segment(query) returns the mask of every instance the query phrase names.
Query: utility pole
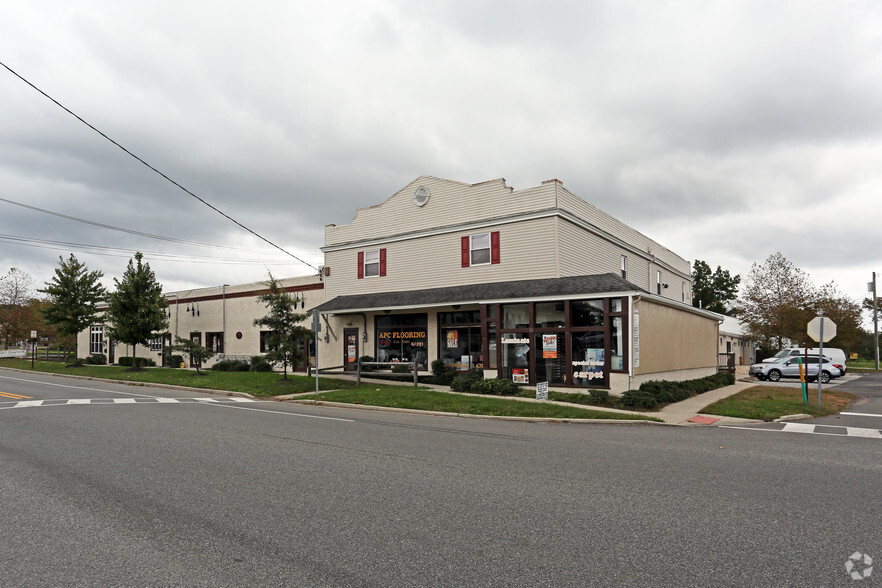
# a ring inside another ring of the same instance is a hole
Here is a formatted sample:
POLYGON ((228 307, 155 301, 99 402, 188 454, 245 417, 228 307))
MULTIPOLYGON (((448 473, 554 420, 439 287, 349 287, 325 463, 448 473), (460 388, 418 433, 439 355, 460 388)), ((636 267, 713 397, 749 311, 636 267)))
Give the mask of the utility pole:
POLYGON ((873 305, 874 338, 875 358, 875 368, 878 372, 880 368, 879 341, 878 322, 877 294, 876 283, 876 274, 875 270, 872 274, 872 281, 869 285, 872 293, 873 305))

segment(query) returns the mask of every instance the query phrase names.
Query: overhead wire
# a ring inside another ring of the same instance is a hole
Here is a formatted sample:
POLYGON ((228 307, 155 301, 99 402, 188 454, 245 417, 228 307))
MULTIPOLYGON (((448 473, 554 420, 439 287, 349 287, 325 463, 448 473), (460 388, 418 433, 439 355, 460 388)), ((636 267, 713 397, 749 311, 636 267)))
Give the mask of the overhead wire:
POLYGON ((138 251, 144 254, 144 258, 174 262, 199 263, 222 263, 230 265, 239 264, 289 265, 292 261, 257 259, 227 258, 188 255, 162 252, 154 252, 116 247, 40 239, 10 235, 0 234, 0 242, 31 247, 64 251, 76 250, 92 254, 116 257, 129 257, 138 251))
POLYGON ((175 186, 243 229, 275 248, 302 263, 317 271, 317 267, 291 253, 217 208, 135 154, 75 113, 4 63, 0 60, 0 65, 28 85, 105 139, 136 160, 175 186))
POLYGON ((44 209, 0 197, 0 201, 50 215, 90 225, 135 235, 181 244, 215 248, 252 253, 259 253, 253 250, 186 240, 147 233, 106 224, 44 209))

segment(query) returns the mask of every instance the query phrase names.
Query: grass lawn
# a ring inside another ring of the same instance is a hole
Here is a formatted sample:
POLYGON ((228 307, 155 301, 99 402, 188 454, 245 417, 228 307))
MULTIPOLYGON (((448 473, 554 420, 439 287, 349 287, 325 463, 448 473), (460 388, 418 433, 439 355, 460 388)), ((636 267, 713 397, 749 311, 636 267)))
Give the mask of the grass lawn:
MULTIPOLYGON (((320 393, 318 399, 332 402, 467 414, 569 419, 660 420, 649 417, 541 403, 534 403, 496 397, 480 397, 440 392, 426 388, 403 385, 391 385, 363 384, 358 388, 352 380, 319 377, 320 393)), ((34 371, 145 383, 156 383, 195 388, 242 392, 261 397, 310 392, 315 390, 315 377, 289 375, 287 381, 278 373, 244 372, 205 372, 199 376, 194 371, 169 368, 147 368, 142 371, 130 372, 126 368, 115 366, 89 366, 70 368, 59 362, 35 361, 34 371)), ((0 367, 30 370, 30 360, 0 359, 0 367)))
POLYGON ((609 412, 550 404, 528 402, 497 397, 479 396, 470 396, 453 393, 447 393, 425 388, 385 385, 378 387, 374 385, 363 385, 358 388, 330 391, 319 394, 318 399, 334 402, 467 414, 501 416, 512 416, 542 418, 582 419, 645 420, 659 421, 659 419, 637 415, 609 412))
POLYGON ((822 406, 817 405, 817 385, 808 387, 808 404, 804 404, 802 390, 798 388, 784 388, 768 386, 755 386, 727 398, 718 401, 703 409, 702 413, 723 416, 766 420, 779 418, 791 414, 807 414, 818 417, 836 414, 847 408, 857 397, 850 393, 836 390, 822 391, 822 406))
MULTIPOLYGON (((289 374, 287 380, 283 380, 281 373, 263 372, 235 372, 203 371, 201 376, 194 371, 171 368, 149 368, 135 372, 125 371, 130 368, 115 366, 85 366, 77 368, 67 368, 63 363, 47 361, 35 361, 34 371, 46 372, 59 374, 146 383, 154 383, 196 388, 243 392, 261 397, 266 397, 315 391, 315 378, 301 375, 295 376, 289 374)), ((355 386, 353 381, 319 377, 319 390, 330 390, 355 386)), ((0 359, 0 367, 6 367, 31 370, 31 360, 0 359)))

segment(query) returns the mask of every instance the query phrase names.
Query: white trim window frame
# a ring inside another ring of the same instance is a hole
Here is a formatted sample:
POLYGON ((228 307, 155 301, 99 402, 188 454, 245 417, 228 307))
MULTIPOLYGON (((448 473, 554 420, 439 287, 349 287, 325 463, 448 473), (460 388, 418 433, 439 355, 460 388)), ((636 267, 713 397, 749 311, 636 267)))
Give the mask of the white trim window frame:
POLYGON ((373 277, 380 277, 380 249, 376 249, 374 250, 366 250, 364 253, 364 278, 373 277))
POLYGON ((90 354, 98 354, 103 353, 104 331, 103 325, 94 325, 90 327, 90 354))
POLYGON ((484 233, 474 234, 470 236, 470 261, 471 265, 490 265, 492 260, 491 255, 491 233, 484 233))

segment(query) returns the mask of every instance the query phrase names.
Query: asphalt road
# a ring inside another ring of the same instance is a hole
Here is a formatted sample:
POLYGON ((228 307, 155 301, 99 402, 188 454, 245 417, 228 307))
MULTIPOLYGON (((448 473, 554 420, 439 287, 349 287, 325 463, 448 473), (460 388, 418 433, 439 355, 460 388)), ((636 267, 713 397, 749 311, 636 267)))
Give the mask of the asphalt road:
MULTIPOLYGON (((197 393, 47 377, 0 369, 0 586, 675 586, 854 586, 846 564, 854 553, 850 571, 866 575, 864 555, 882 557, 879 492, 882 475, 882 440, 818 435, 792 435, 719 428, 531 423, 315 407, 269 402, 241 402, 197 393)), ((882 569, 879 565, 860 585, 879 583, 882 569)))

